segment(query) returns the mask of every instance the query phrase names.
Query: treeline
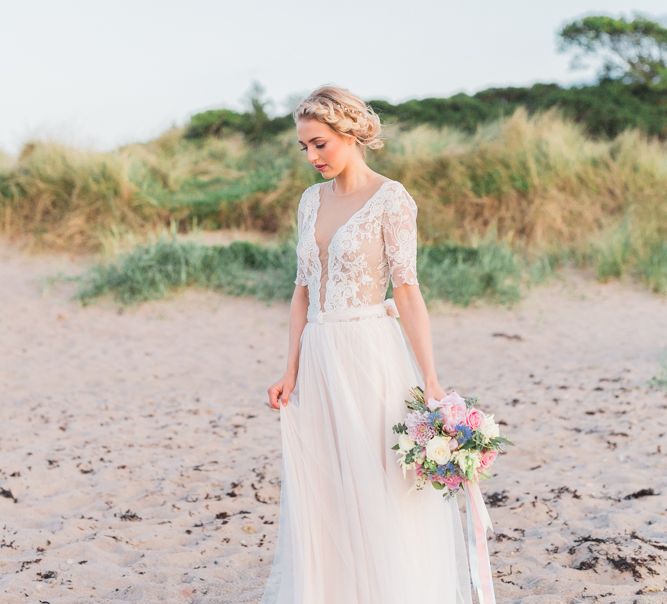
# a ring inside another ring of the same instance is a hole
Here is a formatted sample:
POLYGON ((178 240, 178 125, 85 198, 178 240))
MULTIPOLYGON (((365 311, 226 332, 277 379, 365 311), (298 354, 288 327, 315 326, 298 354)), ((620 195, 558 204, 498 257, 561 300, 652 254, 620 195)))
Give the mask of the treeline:
MULTIPOLYGON (((627 128, 634 128, 663 140, 667 139, 667 92, 641 83, 627 84, 615 79, 606 79, 595 85, 565 88, 555 84, 536 84, 529 88, 521 87, 490 88, 471 95, 462 93, 446 98, 413 99, 399 104, 393 104, 383 100, 367 101, 385 123, 395 123, 408 129, 422 124, 437 127, 449 126, 472 133, 481 125, 512 114, 520 106, 524 106, 530 115, 554 107, 559 107, 564 115, 582 125, 589 136, 613 138, 627 128)), ((250 112, 238 112, 228 109, 210 110, 193 115, 186 129, 186 138, 193 139, 215 136, 220 137, 233 133, 242 133, 249 142, 266 140, 284 131, 295 127, 291 114, 270 118, 258 103, 250 112)))

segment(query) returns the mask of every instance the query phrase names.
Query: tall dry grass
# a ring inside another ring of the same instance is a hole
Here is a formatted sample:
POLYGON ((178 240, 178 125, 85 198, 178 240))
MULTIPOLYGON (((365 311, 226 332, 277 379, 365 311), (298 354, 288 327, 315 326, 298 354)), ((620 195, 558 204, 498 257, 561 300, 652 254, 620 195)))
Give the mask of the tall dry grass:
POLYGON ((139 232, 167 217, 167 213, 142 192, 141 187, 130 179, 128 162, 119 154, 112 153, 104 154, 79 151, 51 142, 26 144, 12 169, 0 175, 0 223, 4 232, 11 237, 28 237, 29 247, 47 248, 89 252, 98 250, 100 239, 109 233, 139 232))
POLYGON ((410 147, 395 165, 403 180, 419 200, 425 239, 429 241, 452 238, 464 244, 493 230, 499 239, 524 252, 542 252, 563 247, 580 248, 590 243, 592 236, 617 227, 626 216, 639 239, 667 235, 667 146, 636 131, 626 131, 611 141, 589 139, 579 125, 562 118, 556 109, 529 118, 524 110, 518 110, 511 118, 488 125, 467 140, 451 132, 443 131, 440 138, 453 143, 438 146, 439 138, 432 131, 421 129, 406 135, 410 147))
MULTIPOLYGON (((386 149, 368 156, 371 167, 404 183, 420 205, 420 243, 472 245, 491 237, 529 259, 567 252, 595 264, 600 278, 619 276, 632 269, 660 289, 664 276, 667 234, 667 145, 634 130, 627 130, 612 140, 593 139, 578 125, 564 118, 557 109, 530 116, 521 108, 510 117, 480 127, 473 136, 452 129, 421 126, 407 130, 393 125, 386 149)), ((195 142, 184 139, 182 130, 174 129, 148 144, 129 145, 110 153, 82 152, 52 143, 30 143, 14 162, 0 162, 0 226, 9 236, 26 236, 41 247, 101 252, 115 239, 132 235, 140 242, 145 233, 169 226, 183 232, 195 228, 246 228, 275 234, 283 242, 294 232, 296 203, 304 187, 318 180, 299 149, 294 132, 286 132, 259 146, 249 146, 239 136, 195 142)))

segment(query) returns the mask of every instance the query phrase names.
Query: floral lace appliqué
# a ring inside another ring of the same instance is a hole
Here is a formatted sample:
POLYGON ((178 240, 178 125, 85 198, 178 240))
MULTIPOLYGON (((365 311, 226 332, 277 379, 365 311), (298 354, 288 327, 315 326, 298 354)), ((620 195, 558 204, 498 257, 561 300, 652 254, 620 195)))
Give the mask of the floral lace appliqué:
POLYGON ((326 279, 323 283, 319 251, 315 238, 314 228, 320 200, 318 184, 307 187, 300 200, 297 213, 298 232, 296 284, 309 287, 309 316, 322 312, 383 302, 390 277, 394 288, 404 284, 417 284, 416 256, 417 248, 417 204, 399 181, 387 180, 354 215, 336 231, 329 242, 326 279), (320 309, 322 293, 324 293, 323 304, 320 309))

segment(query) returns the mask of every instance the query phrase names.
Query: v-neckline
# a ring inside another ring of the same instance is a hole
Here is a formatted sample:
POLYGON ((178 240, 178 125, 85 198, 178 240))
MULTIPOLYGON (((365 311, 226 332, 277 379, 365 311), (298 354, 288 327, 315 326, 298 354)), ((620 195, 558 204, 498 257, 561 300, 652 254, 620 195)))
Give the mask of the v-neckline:
MULTIPOLYGON (((315 198, 314 219, 312 223, 312 241, 316 251, 316 260, 318 269, 317 278, 317 304, 318 312, 322 312, 327 306, 328 284, 331 278, 331 272, 327 270, 327 283, 324 284, 325 293, 323 302, 320 300, 321 296, 323 264, 320 256, 321 251, 317 242, 316 233, 316 225, 321 203, 321 188, 324 183, 320 183, 315 193, 315 198)), ((375 199, 389 182, 396 182, 391 179, 386 179, 366 201, 365 203, 334 231, 327 245, 327 269, 331 266, 331 247, 335 239, 344 228, 363 211, 370 205, 371 201, 375 199)))
MULTIPOLYGON (((334 231, 326 247, 327 251, 327 261, 328 261, 331 245, 339 232, 351 222, 353 218, 360 214, 381 191, 387 183, 394 181, 390 179, 386 179, 382 183, 371 195, 358 210, 357 210, 334 231)), ((322 186, 326 183, 320 183, 317 188, 315 199, 316 199, 312 232, 315 248, 316 246, 318 259, 320 260, 321 250, 317 241, 316 232, 317 221, 322 198, 322 186)))

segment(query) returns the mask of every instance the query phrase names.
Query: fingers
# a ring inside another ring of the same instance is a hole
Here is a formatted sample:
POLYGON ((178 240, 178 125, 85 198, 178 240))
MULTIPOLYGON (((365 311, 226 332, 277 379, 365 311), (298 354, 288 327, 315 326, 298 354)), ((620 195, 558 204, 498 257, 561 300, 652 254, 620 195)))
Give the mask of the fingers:
POLYGON ((272 385, 267 391, 269 398, 268 406, 275 409, 279 409, 281 403, 284 407, 288 404, 291 391, 285 388, 282 382, 272 385))
POLYGON ((286 406, 288 400, 289 394, 289 392, 284 385, 282 386, 280 397, 280 403, 284 406, 286 406))
POLYGON ((273 385, 268 389, 269 401, 269 406, 275 409, 279 409, 278 397, 281 391, 280 387, 277 385, 273 385))

